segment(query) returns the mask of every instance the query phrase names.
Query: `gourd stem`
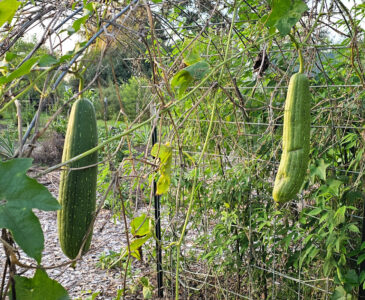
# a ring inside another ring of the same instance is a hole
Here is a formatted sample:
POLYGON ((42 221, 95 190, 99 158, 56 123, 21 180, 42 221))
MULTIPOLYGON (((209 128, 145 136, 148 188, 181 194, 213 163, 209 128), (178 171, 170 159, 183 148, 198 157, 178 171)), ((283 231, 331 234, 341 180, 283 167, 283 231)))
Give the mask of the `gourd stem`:
POLYGON ((78 97, 79 97, 80 100, 82 98, 82 94, 81 91, 83 90, 84 86, 84 80, 82 76, 78 76, 79 78, 79 91, 80 93, 78 97))
POLYGON ((299 67, 299 73, 303 73, 304 71, 304 61, 301 50, 302 49, 298 48, 299 61, 300 66, 299 67))
POLYGON ((301 50, 300 45, 296 39, 293 34, 289 33, 289 36, 293 43, 294 43, 295 47, 296 48, 298 52, 299 64, 300 64, 299 69, 299 73, 303 73, 304 71, 304 61, 301 50))

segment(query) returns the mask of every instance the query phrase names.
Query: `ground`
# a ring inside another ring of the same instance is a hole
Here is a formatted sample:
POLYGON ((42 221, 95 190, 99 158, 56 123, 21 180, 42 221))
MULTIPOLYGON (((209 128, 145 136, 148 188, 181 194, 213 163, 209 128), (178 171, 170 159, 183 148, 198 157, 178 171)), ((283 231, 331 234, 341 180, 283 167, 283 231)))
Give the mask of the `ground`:
MULTIPOLYGON (((77 264, 75 269, 69 266, 52 269, 46 269, 49 276, 62 284, 67 290, 72 299, 85 299, 95 292, 99 292, 97 299, 113 299, 117 294, 117 290, 122 288, 123 284, 124 269, 120 268, 114 268, 109 270, 101 268, 98 264, 102 255, 111 251, 119 252, 121 248, 127 246, 124 225, 122 219, 113 220, 111 211, 102 209, 96 220, 91 248, 77 264)), ((45 250, 43 251, 42 266, 52 266, 59 265, 68 261, 67 257, 62 253, 58 240, 57 227, 57 212, 34 211, 40 220, 45 238, 45 250)), ((128 275, 127 282, 128 285, 134 285, 136 280, 143 275, 149 277, 152 268, 145 262, 141 262, 133 259, 132 266, 132 278, 128 275), (133 274, 137 275, 133 279, 133 274)), ((55 197, 57 197, 59 180, 59 171, 55 171, 44 176, 38 179, 39 182, 46 186, 55 197)), ((143 288, 139 285, 136 293, 127 297, 127 299, 143 299, 140 290, 143 288)), ((21 253, 21 262, 29 264, 35 264, 32 260, 27 258, 25 254, 21 253)), ((4 251, 0 251, 0 269, 3 270, 5 259, 4 251)), ((32 277, 34 270, 28 270, 22 275, 32 277)), ((31 169, 30 177, 37 169, 31 169)), ((25 271, 18 267, 18 273, 25 271)))

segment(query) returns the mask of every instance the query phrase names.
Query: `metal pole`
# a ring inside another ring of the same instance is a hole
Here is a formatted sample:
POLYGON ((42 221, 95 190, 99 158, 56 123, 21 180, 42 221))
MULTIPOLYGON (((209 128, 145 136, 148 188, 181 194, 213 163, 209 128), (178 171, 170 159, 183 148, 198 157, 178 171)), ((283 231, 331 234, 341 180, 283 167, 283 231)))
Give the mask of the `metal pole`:
MULTIPOLYGON (((365 240, 365 199, 363 199, 363 203, 364 213, 363 211, 364 216, 362 226, 362 237, 361 242, 363 243, 365 240)), ((359 293, 358 300, 365 300, 365 291, 363 287, 363 284, 360 284, 359 289, 359 293)), ((360 273, 359 271, 360 275, 362 271, 365 271, 365 261, 362 261, 360 265, 360 273)))
MULTIPOLYGON (((156 180, 154 180, 153 187, 154 202, 155 214, 155 221, 156 243, 156 250, 157 272, 157 279, 158 293, 158 297, 161 298, 163 297, 163 281, 162 260, 161 237, 161 233, 160 210, 160 196, 156 194, 157 190, 157 185, 156 180)), ((157 136, 157 124, 153 126, 152 139, 152 145, 156 144, 158 139, 157 136)), ((154 112, 156 115, 156 111, 154 108, 154 112)))

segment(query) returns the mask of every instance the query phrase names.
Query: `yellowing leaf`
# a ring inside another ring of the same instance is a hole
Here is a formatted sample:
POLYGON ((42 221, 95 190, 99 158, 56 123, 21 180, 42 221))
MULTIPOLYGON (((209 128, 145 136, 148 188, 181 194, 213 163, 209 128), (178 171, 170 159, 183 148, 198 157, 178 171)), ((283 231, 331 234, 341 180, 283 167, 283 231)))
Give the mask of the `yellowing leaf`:
POLYGON ((131 222, 131 232, 133 236, 139 235, 137 236, 143 236, 148 234, 151 233, 150 228, 150 223, 152 222, 151 218, 145 216, 147 215, 143 214, 141 216, 134 218, 131 222))
POLYGON ((167 192, 170 184, 171 183, 171 179, 170 176, 166 176, 162 174, 159 179, 157 183, 157 190, 156 194, 159 195, 161 195, 167 192))
POLYGON ((160 161, 160 165, 159 169, 160 177, 157 183, 157 189, 156 193, 157 195, 161 195, 167 192, 170 184, 171 182, 171 177, 172 155, 172 148, 169 143, 164 144, 166 145, 159 144, 155 144, 152 149, 151 151, 151 155, 155 157, 159 157, 160 161))

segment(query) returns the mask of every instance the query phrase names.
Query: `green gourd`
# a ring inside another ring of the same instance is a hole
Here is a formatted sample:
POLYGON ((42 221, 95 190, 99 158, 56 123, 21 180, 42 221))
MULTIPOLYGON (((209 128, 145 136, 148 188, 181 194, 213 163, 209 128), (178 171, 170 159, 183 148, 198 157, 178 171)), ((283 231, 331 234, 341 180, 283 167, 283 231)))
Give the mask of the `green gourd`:
POLYGON ((293 199, 300 189, 303 183, 308 166, 310 145, 310 105, 311 97, 309 89, 309 80, 303 73, 297 73, 292 76, 290 80, 285 104, 284 117, 282 154, 279 167, 274 184, 273 197, 276 203, 284 203, 293 199))
MULTIPOLYGON (((76 257, 79 252, 84 238, 89 228, 94 216, 96 204, 97 156, 97 151, 87 156, 63 167, 61 174, 59 194, 59 201, 62 207, 58 212, 57 218, 59 239, 62 250, 66 256, 72 259, 76 257), (74 168, 78 170, 70 170, 74 168)), ((94 108, 91 102, 86 99, 79 99, 73 104, 69 119, 63 151, 62 162, 66 161, 88 150, 97 146, 97 126, 94 108)), ((92 236, 92 229, 83 248, 83 254, 89 249, 92 236)))

